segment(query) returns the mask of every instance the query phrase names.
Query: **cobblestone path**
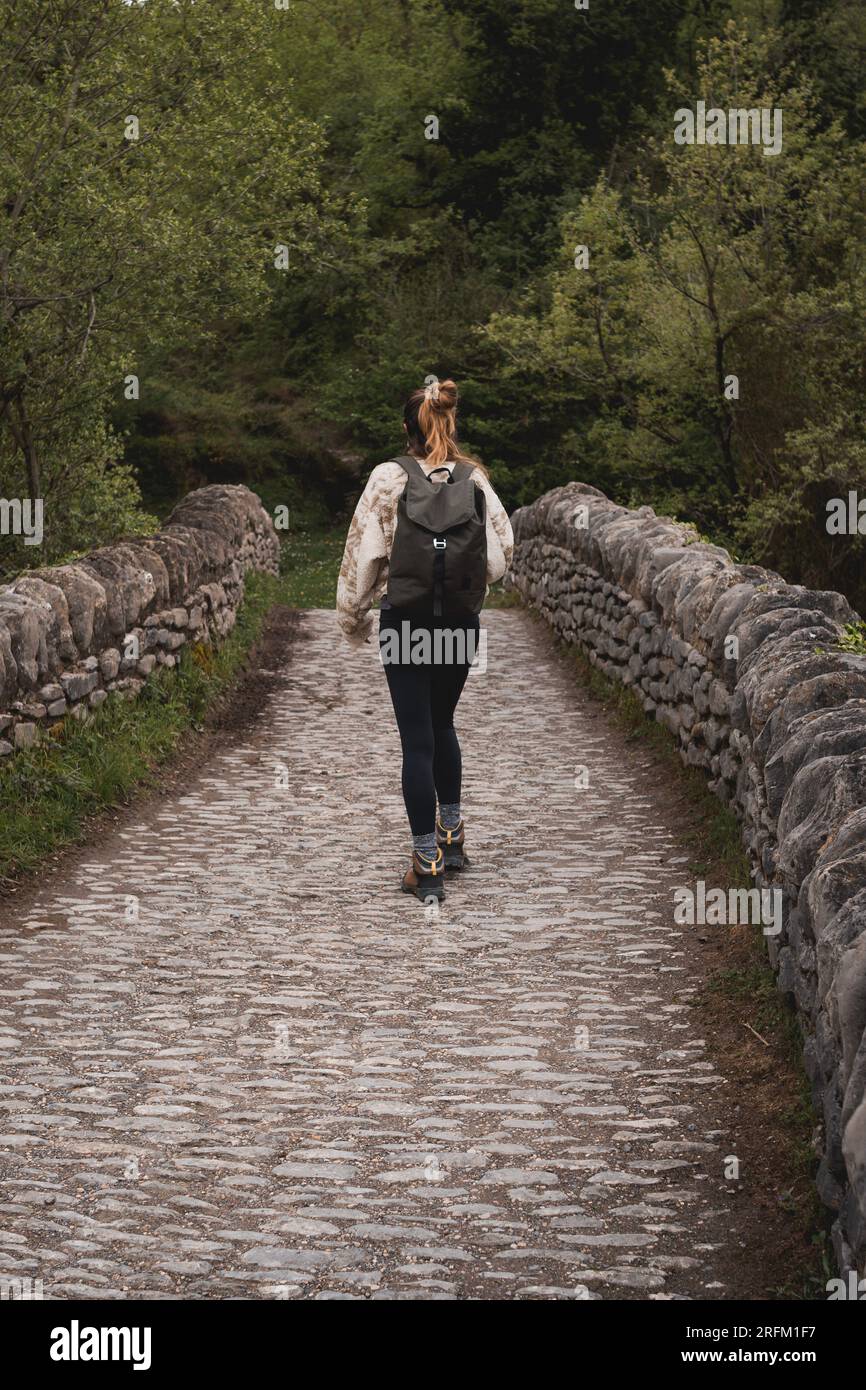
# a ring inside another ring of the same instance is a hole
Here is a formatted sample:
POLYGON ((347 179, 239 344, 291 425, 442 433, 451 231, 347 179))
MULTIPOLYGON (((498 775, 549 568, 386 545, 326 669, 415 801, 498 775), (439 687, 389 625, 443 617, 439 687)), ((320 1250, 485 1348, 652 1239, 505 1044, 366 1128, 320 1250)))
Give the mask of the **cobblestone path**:
POLYGON ((340 644, 332 612, 305 613, 292 658, 255 728, 204 765, 183 791, 149 801, 71 869, 56 875, 0 941, 0 1276, 42 1278, 46 1298, 730 1298, 720 1267, 730 1267, 735 1217, 721 1168, 727 1148, 713 1118, 723 1084, 693 1027, 686 1001, 699 983, 685 931, 672 925, 672 887, 684 881, 686 853, 657 807, 649 760, 604 719, 550 650, 548 634, 517 610, 489 613, 488 672, 471 677, 459 717, 466 768, 465 802, 475 867, 451 888, 438 916, 396 891, 408 841, 399 789, 398 742, 375 647, 354 654, 340 644))

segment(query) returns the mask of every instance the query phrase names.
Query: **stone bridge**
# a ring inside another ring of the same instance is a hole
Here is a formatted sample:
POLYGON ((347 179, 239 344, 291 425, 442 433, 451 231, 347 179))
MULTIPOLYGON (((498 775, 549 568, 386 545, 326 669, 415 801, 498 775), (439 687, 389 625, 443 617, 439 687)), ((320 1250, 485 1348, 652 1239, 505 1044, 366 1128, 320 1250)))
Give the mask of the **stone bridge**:
MULTIPOLYGON (((487 669, 471 676, 460 712, 474 866, 435 914, 395 891, 404 856, 397 739, 375 651, 342 648, 331 611, 305 611, 275 666, 258 716, 175 787, 142 797, 94 844, 6 901, 0 945, 0 1200, 3 1279, 38 1279, 55 1298, 712 1299, 760 1295, 759 1172, 732 1181, 725 1164, 736 1151, 729 1080, 701 1033, 692 1005, 704 979, 693 916, 679 910, 686 889, 704 906, 683 841, 683 809, 659 787, 657 767, 587 695, 544 626, 520 607, 489 612, 487 669)), ((799 1012, 823 1140, 819 1192, 834 1212, 834 1248, 841 1271, 863 1266, 866 1207, 866 858, 866 662, 838 645, 854 616, 837 593, 807 593, 701 542, 687 527, 615 506, 596 491, 572 483, 518 513, 512 587, 610 678, 628 684, 740 819, 766 917, 762 922, 781 987, 799 1012)), ((278 544, 266 515, 245 488, 193 493, 154 539, 110 547, 75 566, 33 575, 0 593, 0 708, 9 758, 62 717, 86 717, 112 689, 131 698, 157 665, 172 665, 186 642, 218 639, 231 626, 248 567, 275 568, 278 544)))

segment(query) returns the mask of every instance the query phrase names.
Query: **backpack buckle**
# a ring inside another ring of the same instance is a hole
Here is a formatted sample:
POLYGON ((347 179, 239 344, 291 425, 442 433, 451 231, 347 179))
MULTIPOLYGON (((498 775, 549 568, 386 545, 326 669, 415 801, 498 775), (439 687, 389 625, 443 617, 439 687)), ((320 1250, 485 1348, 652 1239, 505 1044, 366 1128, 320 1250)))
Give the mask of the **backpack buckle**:
POLYGON ((433 543, 434 548, 438 550, 442 550, 446 549, 446 539, 442 538, 434 538, 433 543))

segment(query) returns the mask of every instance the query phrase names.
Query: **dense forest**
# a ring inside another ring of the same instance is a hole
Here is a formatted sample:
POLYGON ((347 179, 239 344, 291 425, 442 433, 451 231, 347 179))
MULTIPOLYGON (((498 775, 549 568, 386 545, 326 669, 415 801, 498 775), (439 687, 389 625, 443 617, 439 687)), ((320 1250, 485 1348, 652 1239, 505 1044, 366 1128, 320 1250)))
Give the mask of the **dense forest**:
POLYGON ((54 561, 124 533, 145 532, 182 492, 207 481, 245 481, 307 529, 337 521, 371 467, 396 448, 403 398, 431 372, 461 384, 463 444, 482 457, 510 507, 574 477, 593 483, 626 505, 650 504, 794 580, 843 589, 865 610, 864 537, 827 534, 826 501, 866 486, 866 6, 854 0, 589 0, 412 0, 0 0, 0 496, 44 498, 44 542, 39 548, 1 537, 0 571, 54 561), (762 108, 783 113, 783 145, 676 143, 675 114, 704 100, 708 108, 762 108))

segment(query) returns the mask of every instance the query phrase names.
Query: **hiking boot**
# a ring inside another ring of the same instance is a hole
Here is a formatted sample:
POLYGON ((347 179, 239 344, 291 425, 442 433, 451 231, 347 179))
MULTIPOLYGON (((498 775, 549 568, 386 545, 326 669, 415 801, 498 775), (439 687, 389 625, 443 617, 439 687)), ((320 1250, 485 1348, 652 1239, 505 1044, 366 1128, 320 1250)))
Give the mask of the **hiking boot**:
POLYGON ((431 859, 413 850, 412 863, 401 881, 401 891, 415 895, 422 903, 431 898, 442 901, 445 895, 444 878, 445 861, 441 847, 437 852, 435 859, 431 859))
POLYGON ((464 822, 462 819, 456 827, 444 828, 438 820, 436 825, 437 843, 444 857, 444 862, 446 869, 460 870, 469 867, 470 862, 465 853, 465 829, 464 822))

